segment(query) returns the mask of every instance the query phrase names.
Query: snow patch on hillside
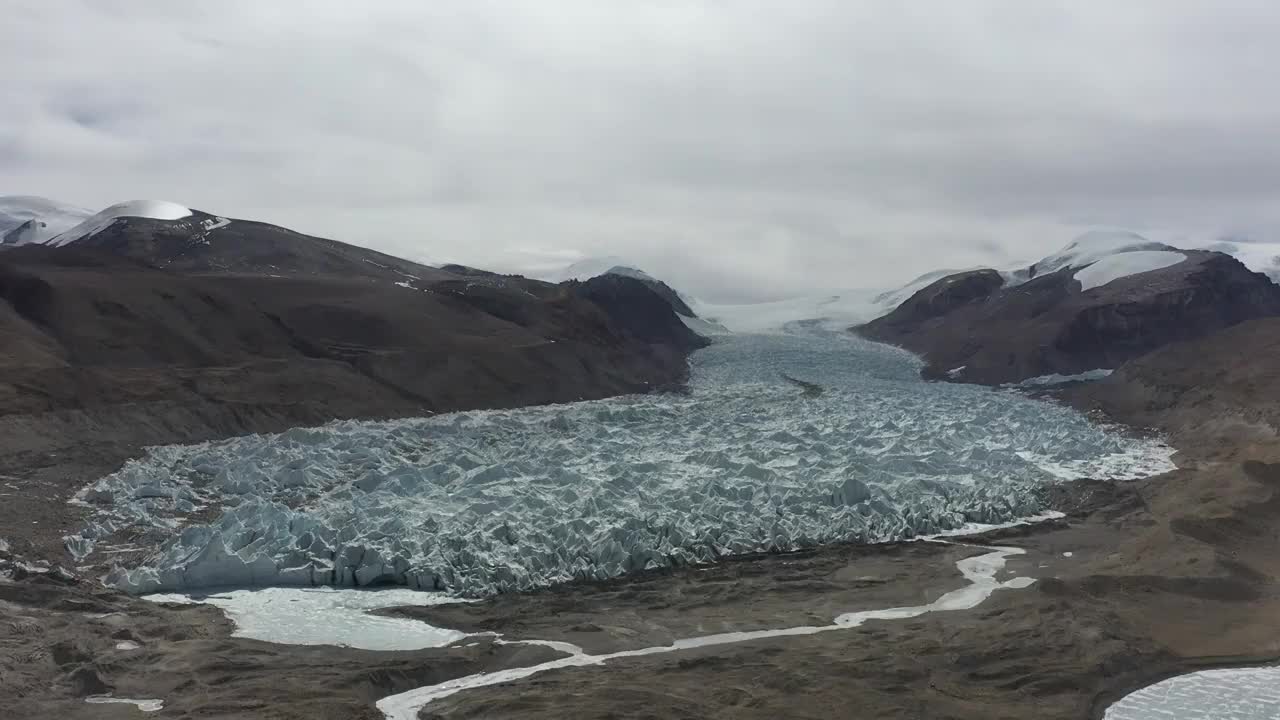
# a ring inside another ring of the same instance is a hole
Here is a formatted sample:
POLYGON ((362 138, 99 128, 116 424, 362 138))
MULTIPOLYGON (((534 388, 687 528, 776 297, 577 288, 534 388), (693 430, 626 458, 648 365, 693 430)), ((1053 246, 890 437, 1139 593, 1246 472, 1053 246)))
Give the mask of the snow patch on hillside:
POLYGON ((1081 268, 1120 254, 1142 251, 1170 251, 1175 249, 1166 244, 1150 240, 1138 234, 1127 231, 1098 230, 1085 233, 1076 238, 1059 252, 1041 260, 1032 267, 1032 276, 1037 277, 1055 272, 1064 268, 1081 268))
POLYGON ((47 244, 58 247, 67 245, 100 232, 108 227, 119 218, 128 217, 136 217, 163 220, 178 220, 189 216, 193 213, 190 208, 172 202, 152 200, 136 200, 113 205, 97 213, 70 229, 50 239, 47 244))
POLYGON ((1178 252, 1158 250, 1154 251, 1131 251, 1104 257, 1076 272, 1074 277, 1080 282, 1084 292, 1125 277, 1157 270, 1177 264, 1186 259, 1186 255, 1178 252))

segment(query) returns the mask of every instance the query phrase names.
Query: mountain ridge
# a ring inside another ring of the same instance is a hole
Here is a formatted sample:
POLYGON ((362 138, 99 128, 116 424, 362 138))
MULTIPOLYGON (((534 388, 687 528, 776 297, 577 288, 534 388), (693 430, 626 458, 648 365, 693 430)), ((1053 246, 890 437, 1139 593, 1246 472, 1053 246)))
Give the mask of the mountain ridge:
POLYGON ((1030 267, 1024 277, 989 269, 945 276, 917 292, 890 313, 851 329, 868 338, 900 346, 924 357, 926 377, 994 385, 1016 383, 1043 376, 1069 377, 1116 367, 1170 343, 1201 338, 1250 319, 1280 315, 1280 286, 1227 254, 1202 250, 1181 250, 1130 234, 1086 236, 1050 258, 1030 267))

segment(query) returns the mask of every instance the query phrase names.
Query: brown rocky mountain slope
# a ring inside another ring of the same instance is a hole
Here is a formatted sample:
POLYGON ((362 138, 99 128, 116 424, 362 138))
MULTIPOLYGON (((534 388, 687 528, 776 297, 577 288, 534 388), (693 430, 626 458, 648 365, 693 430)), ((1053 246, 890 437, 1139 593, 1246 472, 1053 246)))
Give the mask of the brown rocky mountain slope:
POLYGON ((1109 378, 1065 389, 1062 395, 1074 405, 1138 427, 1149 427, 1165 433, 1181 444, 1191 443, 1210 449, 1217 445, 1227 448, 1244 443, 1260 442, 1274 445, 1280 419, 1280 317, 1251 320, 1198 340, 1174 343, 1122 365, 1109 378))

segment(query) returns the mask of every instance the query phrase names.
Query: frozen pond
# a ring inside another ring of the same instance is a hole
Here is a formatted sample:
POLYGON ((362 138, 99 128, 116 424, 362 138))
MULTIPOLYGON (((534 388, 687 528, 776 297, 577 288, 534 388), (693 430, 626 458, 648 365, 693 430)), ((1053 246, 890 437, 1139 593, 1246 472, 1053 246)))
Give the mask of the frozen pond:
POLYGON ((1280 717, 1280 668, 1275 667, 1223 669, 1208 670, 1175 677, 1136 691, 1110 706, 1105 714, 1105 720, 1274 720, 1280 717))
POLYGON ((154 527, 174 537, 137 566, 118 569, 108 582, 136 593, 227 586, 394 584, 471 596, 537 587, 577 578, 605 578, 640 569, 711 561, 723 554, 794 549, 834 541, 877 542, 945 531, 973 522, 998 523, 1041 511, 1039 486, 1069 477, 1136 478, 1170 469, 1169 447, 1108 432, 1070 409, 1026 398, 1015 391, 920 381, 913 356, 840 333, 729 336, 695 355, 689 394, 647 395, 557 406, 461 413, 394 422, 350 422, 198 445, 162 447, 83 491, 79 498, 99 508, 90 525, 67 542, 75 553, 89 553, 98 539, 123 528, 154 527), (185 513, 212 510, 212 522, 174 530, 185 513))
POLYGON ((402 606, 425 606, 458 601, 441 593, 431 593, 398 588, 375 590, 320 587, 312 588, 277 588, 243 589, 197 595, 175 594, 159 594, 144 596, 149 600, 162 603, 206 603, 220 608, 236 625, 233 636, 285 644, 306 645, 332 645, 373 650, 410 650, 444 646, 463 638, 464 633, 435 627, 421 621, 371 614, 371 610, 402 606))

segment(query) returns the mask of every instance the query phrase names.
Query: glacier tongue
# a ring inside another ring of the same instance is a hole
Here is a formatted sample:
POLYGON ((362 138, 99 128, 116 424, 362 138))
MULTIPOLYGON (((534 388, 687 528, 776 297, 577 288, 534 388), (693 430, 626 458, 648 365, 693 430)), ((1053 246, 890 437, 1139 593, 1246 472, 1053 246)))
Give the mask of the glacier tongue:
POLYGON ((730 336, 694 356, 694 377, 689 395, 651 395, 546 407, 464 413, 389 422, 350 422, 198 445, 160 447, 82 491, 77 498, 98 508, 90 524, 67 543, 81 555, 123 528, 154 528, 172 537, 135 567, 116 567, 107 583, 134 593, 230 586, 395 584, 472 596, 526 589, 577 578, 603 579, 638 570, 712 561, 723 554, 795 549, 840 540, 876 542, 944 531, 972 522, 1000 522, 1040 511, 1037 486, 1066 477, 1133 478, 1171 468, 1167 446, 1110 433, 1071 410, 1006 391, 918 380, 918 362, 906 353, 839 334, 730 336), (821 395, 799 392, 783 375, 824 386, 821 395), (191 512, 215 513, 214 522, 183 527, 191 512))

